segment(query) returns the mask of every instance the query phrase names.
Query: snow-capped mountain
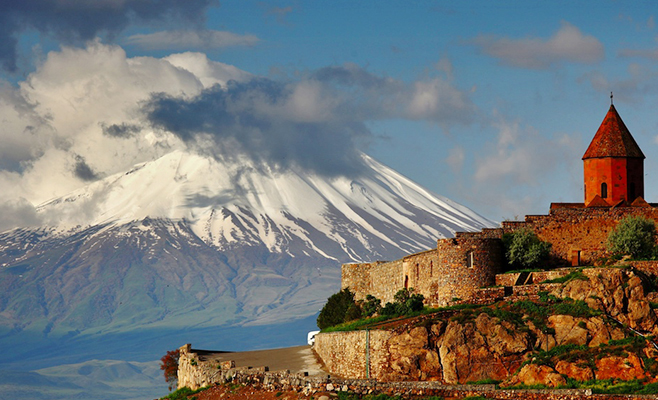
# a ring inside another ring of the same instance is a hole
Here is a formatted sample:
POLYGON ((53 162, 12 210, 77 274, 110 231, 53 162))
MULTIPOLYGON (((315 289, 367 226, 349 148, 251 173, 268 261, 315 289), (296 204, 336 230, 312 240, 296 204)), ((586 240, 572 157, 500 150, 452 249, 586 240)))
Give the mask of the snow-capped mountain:
POLYGON ((59 230, 76 226, 119 225, 146 218, 164 218, 177 221, 184 220, 194 233, 206 243, 224 251, 236 246, 265 246, 269 251, 297 256, 319 256, 343 262, 380 259, 423 250, 432 246, 436 239, 453 235, 456 230, 478 230, 492 225, 491 221, 450 200, 431 193, 391 169, 364 155, 366 169, 356 178, 339 177, 331 178, 291 170, 276 171, 264 166, 258 166, 246 159, 230 163, 177 150, 157 160, 139 165, 125 173, 112 176, 92 184, 67 196, 50 201, 40 206, 39 211, 50 216, 59 230))
POLYGON ((141 342, 135 351, 148 352, 162 340, 186 329, 212 329, 230 324, 274 324, 312 316, 340 286, 340 263, 398 258, 408 253, 435 247, 436 239, 450 235, 459 230, 477 230, 494 224, 463 206, 428 191, 385 166, 364 155, 364 168, 357 177, 327 177, 291 169, 279 171, 255 164, 245 159, 228 161, 177 151, 119 174, 106 177, 68 195, 42 204, 37 210, 48 224, 39 228, 22 228, 0 233, 0 338, 18 360, 32 357, 25 345, 30 337, 38 344, 57 337, 67 343, 74 339, 76 348, 92 339, 119 344, 104 346, 90 358, 107 358, 107 353, 122 350, 137 336, 141 342))

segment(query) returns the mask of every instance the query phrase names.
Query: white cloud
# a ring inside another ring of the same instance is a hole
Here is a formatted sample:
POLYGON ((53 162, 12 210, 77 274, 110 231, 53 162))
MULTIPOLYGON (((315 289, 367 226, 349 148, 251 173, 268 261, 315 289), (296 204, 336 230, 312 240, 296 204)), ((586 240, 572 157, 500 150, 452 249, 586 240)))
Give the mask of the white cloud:
POLYGON ((255 46, 260 40, 256 35, 241 35, 226 31, 205 30, 203 31, 163 31, 150 34, 139 34, 128 37, 126 43, 130 45, 135 45, 143 49, 150 50, 169 50, 198 49, 207 50, 238 46, 255 46))
POLYGON ((550 39, 532 38, 515 39, 490 35, 481 35, 471 41, 484 53, 498 59, 501 63, 517 67, 537 69, 547 68, 554 64, 565 62, 594 63, 604 59, 604 46, 598 39, 590 35, 585 35, 575 26, 567 22, 563 22, 560 28, 550 39))
POLYGON ((583 145, 580 141, 580 136, 576 134, 555 133, 551 138, 532 127, 523 125, 520 120, 510 120, 494 112, 495 120, 491 126, 497 130, 495 142, 485 144, 479 149, 470 154, 474 161, 475 167, 471 176, 462 177, 464 183, 459 188, 481 212, 495 211, 504 213, 493 218, 512 218, 534 213, 545 213, 552 201, 578 202, 583 200, 577 195, 573 196, 568 195, 576 193, 582 184, 581 166, 579 162, 582 155, 583 145), (555 187, 564 189, 559 193, 567 194, 566 199, 554 192, 555 187), (574 177, 561 181, 560 179, 570 175, 574 177))
MULTIPOLYGON (((472 115, 474 108, 466 94, 453 86, 447 81, 437 78, 436 79, 415 82, 412 89, 408 103, 407 110, 409 116, 414 119, 425 119, 438 121, 458 119, 462 116, 468 118, 472 115)), ((467 122, 465 118, 462 122, 467 122)))
MULTIPOLYGON (((128 169, 135 164, 154 159, 175 149, 193 146, 197 133, 205 140, 244 142, 242 150, 251 152, 263 161, 285 162, 329 174, 352 173, 359 168, 349 168, 362 143, 369 139, 368 121, 399 118, 430 121, 446 125, 471 122, 476 110, 467 93, 455 87, 450 81, 430 77, 410 83, 373 74, 357 66, 333 67, 296 75, 294 80, 280 81, 257 77, 232 66, 210 60, 201 53, 174 54, 164 58, 144 57, 129 58, 121 47, 92 41, 84 48, 63 47, 60 51, 50 52, 36 70, 16 86, 0 85, 0 169, 0 207, 4 210, 17 210, 10 216, 0 214, 0 228, 17 223, 17 218, 30 225, 36 221, 30 207, 69 193, 93 181, 128 169), (148 106, 159 107, 160 115, 148 114, 148 106)), ((88 206, 93 210, 94 200, 88 206)))
POLYGON ((447 156, 446 161, 450 167, 455 173, 460 172, 463 166, 465 158, 465 154, 464 149, 460 146, 456 146, 450 150, 448 157, 447 156))
POLYGON ((627 68, 627 77, 610 78, 601 71, 594 71, 582 76, 578 81, 588 81, 593 89, 600 93, 609 95, 613 91, 615 100, 619 100, 625 103, 636 104, 643 102, 648 94, 658 93, 658 72, 651 68, 635 63, 630 63, 627 68))
POLYGON ((65 194, 86 184, 85 180, 122 171, 137 163, 152 159, 183 145, 175 136, 150 129, 141 112, 141 105, 156 91, 178 96, 194 96, 204 88, 216 84, 224 85, 231 79, 248 79, 250 75, 233 67, 208 60, 204 55, 193 53, 175 55, 162 59, 147 57, 128 58, 120 47, 101 44, 96 40, 83 48, 64 47, 59 51, 50 53, 38 68, 16 87, 6 84, 0 84, 0 148, 0 229, 22 220, 27 224, 34 224, 36 216, 30 210, 34 205, 65 194))
POLYGON ((635 57, 646 58, 652 60, 658 60, 658 49, 621 49, 618 54, 622 57, 635 57))

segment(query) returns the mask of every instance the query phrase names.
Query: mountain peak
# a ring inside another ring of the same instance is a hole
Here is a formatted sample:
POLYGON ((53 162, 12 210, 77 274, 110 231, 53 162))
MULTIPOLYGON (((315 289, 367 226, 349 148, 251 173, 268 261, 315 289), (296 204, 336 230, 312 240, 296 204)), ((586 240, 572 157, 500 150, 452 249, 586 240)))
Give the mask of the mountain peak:
POLYGON ((364 170, 356 177, 328 177, 291 168, 279 171, 246 159, 228 161, 183 151, 175 151, 158 159, 138 165, 124 173, 116 174, 95 182, 66 196, 48 201, 37 208, 40 213, 58 218, 54 224, 61 230, 103 224, 118 225, 150 217, 186 221, 199 237, 220 249, 228 249, 236 245, 265 245, 271 252, 293 255, 314 255, 342 261, 360 261, 394 256, 399 253, 420 251, 432 246, 438 238, 448 237, 460 230, 477 230, 494 224, 465 207, 432 193, 363 153, 364 170))

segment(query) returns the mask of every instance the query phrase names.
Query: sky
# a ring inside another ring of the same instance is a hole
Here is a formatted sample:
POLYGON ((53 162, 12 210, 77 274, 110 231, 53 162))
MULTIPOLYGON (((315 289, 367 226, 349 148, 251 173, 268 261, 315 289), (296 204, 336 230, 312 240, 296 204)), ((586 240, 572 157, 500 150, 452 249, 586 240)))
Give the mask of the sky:
POLYGON ((366 153, 436 193, 458 202, 495 221, 547 213, 551 202, 583 202, 582 157, 612 101, 645 154, 645 198, 658 202, 658 197, 658 85, 658 4, 652 1, 339 1, 87 0, 0 0, 0 230, 43 223, 37 205, 180 148, 220 157, 242 154, 280 169, 301 168, 331 178, 344 175, 357 177, 363 166, 360 153, 366 153))

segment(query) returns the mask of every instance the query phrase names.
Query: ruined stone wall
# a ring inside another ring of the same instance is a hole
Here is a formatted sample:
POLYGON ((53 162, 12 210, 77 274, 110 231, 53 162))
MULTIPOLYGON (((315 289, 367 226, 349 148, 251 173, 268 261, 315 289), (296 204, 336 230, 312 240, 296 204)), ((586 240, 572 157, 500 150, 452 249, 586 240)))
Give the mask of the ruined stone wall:
POLYGON ((180 354, 179 358, 178 373, 178 388, 187 387, 193 390, 215 383, 219 374, 224 370, 232 369, 235 366, 233 362, 204 361, 192 348, 190 344, 186 344, 179 349, 180 354))
POLYGON ((323 333, 316 335, 315 342, 313 349, 323 361, 328 370, 333 375, 355 379, 376 379, 381 380, 388 363, 388 340, 391 336, 391 332, 380 330, 360 331, 323 333))
POLYGON ((552 243, 552 253, 554 258, 564 260, 564 264, 570 264, 573 259, 577 257, 577 252, 580 252, 580 265, 590 265, 605 255, 606 240, 611 230, 624 218, 629 215, 641 216, 658 221, 658 209, 651 207, 588 208, 578 207, 557 207, 553 206, 549 215, 535 215, 527 216, 524 222, 512 221, 502 222, 503 232, 511 232, 524 227, 533 230, 540 239, 552 243))

